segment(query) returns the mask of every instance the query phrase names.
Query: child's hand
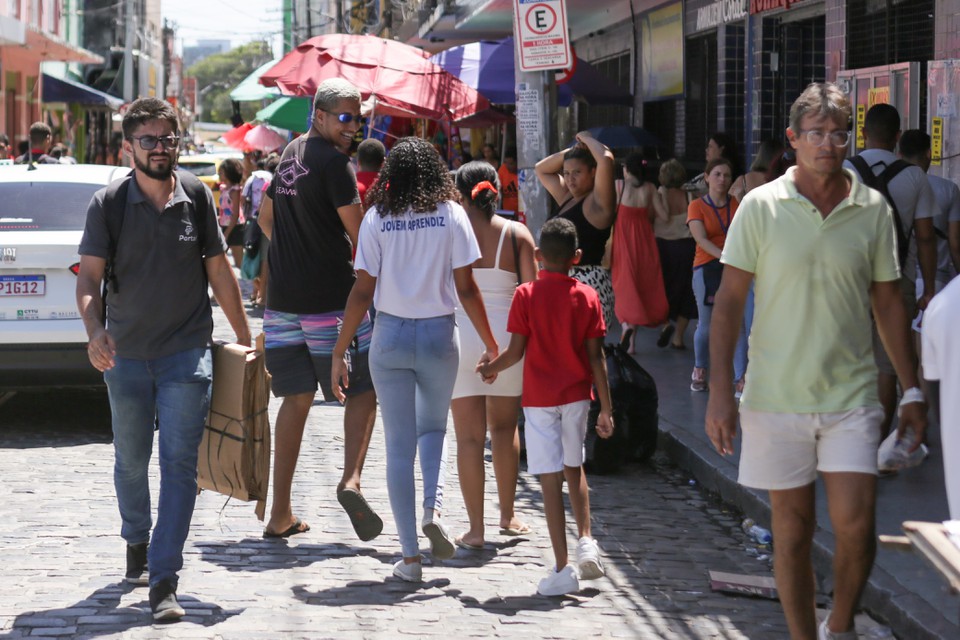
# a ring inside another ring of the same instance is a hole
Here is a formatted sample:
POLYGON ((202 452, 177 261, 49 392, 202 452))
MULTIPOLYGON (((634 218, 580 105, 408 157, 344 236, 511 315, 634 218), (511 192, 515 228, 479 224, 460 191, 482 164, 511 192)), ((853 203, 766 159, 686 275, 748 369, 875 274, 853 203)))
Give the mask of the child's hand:
POLYGON ((482 381, 487 384, 491 384, 497 379, 497 373, 489 373, 489 368, 490 358, 488 354, 484 353, 477 365, 475 369, 480 376, 482 381))
POLYGON ((604 439, 608 438, 613 434, 614 426, 612 415, 610 412, 601 411, 599 414, 597 419, 596 430, 599 436, 604 439))

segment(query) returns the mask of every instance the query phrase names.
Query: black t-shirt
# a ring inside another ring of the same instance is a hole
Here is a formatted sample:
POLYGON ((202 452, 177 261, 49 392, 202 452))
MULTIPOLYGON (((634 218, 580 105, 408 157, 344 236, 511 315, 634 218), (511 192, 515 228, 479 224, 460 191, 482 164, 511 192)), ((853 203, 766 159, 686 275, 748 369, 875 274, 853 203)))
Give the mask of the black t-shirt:
MULTIPOLYGON (((120 235, 116 241, 115 266, 118 288, 108 294, 107 329, 116 342, 117 354, 122 357, 141 360, 156 359, 190 349, 205 347, 210 343, 213 324, 204 259, 225 253, 226 245, 217 223, 212 195, 208 189, 204 189, 207 200, 203 248, 197 227, 200 222, 197 211, 178 178, 172 198, 162 211, 158 211, 142 192, 135 179, 130 182, 120 235)), ((85 227, 78 253, 108 259, 110 238, 104 205, 105 187, 95 193, 89 205, 85 227)))
POLYGON ((277 311, 301 314, 314 314, 342 310, 355 279, 350 240, 337 211, 340 207, 360 203, 355 174, 349 158, 319 136, 302 136, 286 147, 267 193, 273 203, 274 222, 268 257, 270 267, 269 274, 267 308, 277 311))

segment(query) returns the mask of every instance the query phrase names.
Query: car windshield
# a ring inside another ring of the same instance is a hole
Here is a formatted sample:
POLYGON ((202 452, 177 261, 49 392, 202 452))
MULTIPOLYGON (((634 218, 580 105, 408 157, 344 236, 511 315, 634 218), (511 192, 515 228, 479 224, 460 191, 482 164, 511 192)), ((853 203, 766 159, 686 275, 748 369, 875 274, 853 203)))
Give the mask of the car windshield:
POLYGON ((9 182, 0 184, 0 231, 17 231, 32 230, 47 231, 80 230, 84 228, 88 206, 95 192, 105 185, 102 184, 37 182, 9 182))
POLYGON ((179 168, 186 170, 199 177, 206 176, 217 176, 217 171, 215 163, 180 163, 179 168))

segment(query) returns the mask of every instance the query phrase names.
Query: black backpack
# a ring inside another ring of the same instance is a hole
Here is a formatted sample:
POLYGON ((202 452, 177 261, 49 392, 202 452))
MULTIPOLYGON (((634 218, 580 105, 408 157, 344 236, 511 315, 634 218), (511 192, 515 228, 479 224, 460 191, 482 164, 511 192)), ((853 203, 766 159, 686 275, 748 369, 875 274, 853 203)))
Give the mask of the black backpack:
MULTIPOLYGON (((102 319, 106 324, 107 296, 111 287, 115 294, 119 291, 117 276, 114 270, 118 239, 121 234, 130 181, 134 178, 132 172, 126 177, 115 181, 106 188, 103 203, 105 218, 109 237, 108 252, 101 291, 102 303, 102 319)), ((187 195, 193 203, 197 213, 198 243, 202 252, 205 246, 208 209, 208 199, 205 185, 193 174, 187 171, 177 170, 177 176, 187 195)))
POLYGON ((888 187, 890 181, 903 170, 914 165, 902 159, 898 159, 888 165, 882 162, 877 163, 885 166, 881 174, 874 174, 873 165, 869 165, 863 157, 857 154, 849 160, 860 176, 864 184, 879 191, 887 201, 893 212, 898 249, 898 256, 901 267, 905 262, 908 251, 908 244, 909 238, 913 231, 913 227, 908 231, 904 230, 902 221, 897 207, 889 192, 888 187))

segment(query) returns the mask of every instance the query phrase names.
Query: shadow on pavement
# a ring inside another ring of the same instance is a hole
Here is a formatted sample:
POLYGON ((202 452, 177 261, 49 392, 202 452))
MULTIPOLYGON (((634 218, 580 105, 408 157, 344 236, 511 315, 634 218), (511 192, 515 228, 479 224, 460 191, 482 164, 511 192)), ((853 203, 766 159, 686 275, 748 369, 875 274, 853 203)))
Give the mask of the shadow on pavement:
POLYGON ((54 389, 39 391, 25 391, 16 393, 0 407, 0 448, 23 449, 46 447, 77 446, 96 443, 108 443, 112 441, 111 414, 106 390, 74 390, 54 389))
POLYGON ((459 590, 448 590, 445 595, 457 598, 466 609, 480 609, 492 614, 512 616, 529 611, 552 611, 564 608, 581 606, 586 601, 601 594, 600 590, 593 588, 584 588, 575 594, 559 597, 549 597, 532 594, 528 596, 509 596, 502 598, 491 598, 481 602, 475 598, 463 595, 459 590))
POLYGON ((259 572, 308 567, 316 563, 343 557, 365 556, 374 558, 385 564, 391 564, 397 560, 396 554, 380 552, 370 547, 359 547, 341 543, 325 544, 302 544, 290 546, 285 539, 246 538, 235 541, 198 542, 194 544, 200 551, 202 560, 215 564, 229 571, 259 572))
MULTIPOLYGON (((147 598, 148 590, 140 586, 144 599, 134 606, 120 606, 121 597, 134 591, 135 587, 124 582, 117 582, 98 589, 82 600, 66 607, 26 612, 17 615, 12 625, 13 638, 21 631, 32 636, 34 631, 43 628, 65 630, 70 627, 76 628, 72 636, 88 638, 125 632, 138 627, 159 626, 168 626, 172 623, 153 623, 147 598)), ((215 604, 203 602, 189 596, 182 596, 178 599, 186 614, 179 624, 194 624, 206 627, 211 627, 237 615, 244 610, 225 610, 215 604)))

